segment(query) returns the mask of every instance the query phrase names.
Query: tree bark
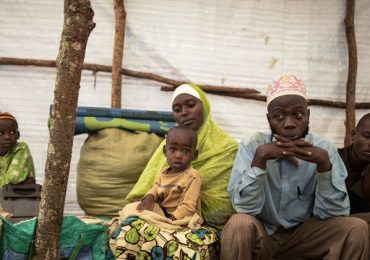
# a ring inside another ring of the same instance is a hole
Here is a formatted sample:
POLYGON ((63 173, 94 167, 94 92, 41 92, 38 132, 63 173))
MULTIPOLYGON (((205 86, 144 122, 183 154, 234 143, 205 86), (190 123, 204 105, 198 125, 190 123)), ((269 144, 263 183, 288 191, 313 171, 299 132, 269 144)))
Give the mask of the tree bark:
POLYGON ((113 54, 112 71, 112 88, 111 107, 116 108, 121 108, 122 104, 121 105, 122 82, 122 72, 121 74, 123 54, 125 33, 126 13, 124 7, 124 0, 114 0, 115 22, 115 33, 113 54))
POLYGON ((356 89, 357 65, 357 53, 355 31, 354 19, 355 11, 355 0, 346 0, 346 14, 344 24, 345 22, 345 29, 348 48, 349 63, 348 68, 348 73, 346 91, 346 118, 345 122, 346 130, 344 143, 345 147, 351 143, 352 136, 352 132, 355 128, 355 111, 356 89))
POLYGON ((60 235, 60 230, 63 218, 64 205, 67 187, 75 126, 76 110, 78 98, 81 75, 87 42, 89 36, 95 25, 92 20, 94 14, 89 0, 76 0, 72 1, 68 1, 65 16, 59 51, 56 63, 57 68, 53 107, 51 118, 50 133, 45 170, 45 178, 42 191, 40 210, 36 235, 35 259, 58 259, 58 251, 60 235))

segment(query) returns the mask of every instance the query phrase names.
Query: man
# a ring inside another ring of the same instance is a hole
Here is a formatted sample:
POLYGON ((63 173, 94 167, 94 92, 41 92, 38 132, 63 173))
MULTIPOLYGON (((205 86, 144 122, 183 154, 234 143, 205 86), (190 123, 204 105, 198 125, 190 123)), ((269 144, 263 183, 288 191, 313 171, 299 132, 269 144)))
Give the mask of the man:
POLYGON ((368 231, 366 222, 358 218, 340 217, 349 215, 349 201, 345 185, 346 169, 335 147, 326 140, 308 133, 309 125, 309 112, 305 88, 302 81, 292 75, 284 76, 270 84, 267 91, 267 118, 273 133, 269 134, 256 133, 249 141, 245 140, 241 142, 231 174, 228 190, 232 203, 238 214, 233 215, 223 229, 221 240, 221 259, 349 259, 366 259, 368 250, 368 231))
POLYGON ((370 113, 366 113, 359 121, 354 132, 352 134, 352 144, 344 148, 338 149, 338 151, 345 164, 348 174, 346 181, 346 185, 349 197, 351 209, 351 214, 358 213, 363 213, 370 212, 370 113))

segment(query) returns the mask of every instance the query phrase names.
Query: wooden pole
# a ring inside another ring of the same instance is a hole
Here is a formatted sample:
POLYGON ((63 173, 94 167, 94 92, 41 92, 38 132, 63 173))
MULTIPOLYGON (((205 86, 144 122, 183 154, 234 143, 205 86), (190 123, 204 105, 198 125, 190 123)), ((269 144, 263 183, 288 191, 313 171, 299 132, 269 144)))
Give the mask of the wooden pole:
MULTIPOLYGON (((126 69, 122 68, 121 73, 124 75, 139 78, 151 80, 167 84, 173 86, 172 90, 173 88, 187 82, 172 79, 168 78, 152 73, 148 72, 144 72, 126 69)), ((0 65, 11 65, 32 66, 51 67, 55 67, 55 60, 26 59, 7 57, 0 57, 0 65)), ((240 93, 261 93, 255 89, 247 88, 239 88, 226 86, 206 85, 200 84, 196 84, 210 93, 215 92, 221 90, 240 93)), ((94 72, 100 71, 112 73, 112 67, 107 65, 93 64, 84 64, 83 67, 84 70, 90 70, 94 72)))
MULTIPOLYGON (((198 84, 198 85, 207 92, 218 95, 228 96, 266 102, 266 96, 257 94, 261 92, 251 88, 239 88, 223 86, 206 85, 198 84)), ((173 91, 178 86, 186 82, 167 78, 153 73, 137 71, 126 69, 122 69, 121 71, 123 75, 150 80, 167 84, 172 86, 163 86, 160 88, 164 91, 173 91)), ((0 57, 0 65, 9 65, 30 66, 51 67, 55 67, 55 60, 24 59, 8 57, 0 57)), ((345 102, 337 101, 314 99, 309 99, 308 101, 309 105, 313 105, 327 107, 339 108, 343 109, 347 107, 345 102)), ((99 71, 111 73, 113 67, 106 65, 84 63, 83 68, 85 70, 89 70, 95 72, 99 71)), ((359 102, 354 104, 356 109, 370 109, 370 102, 359 102)))
POLYGON ((74 134, 77 104, 84 57, 88 38, 95 25, 92 20, 94 14, 89 0, 76 0, 69 1, 66 10, 63 29, 58 56, 56 62, 56 78, 53 107, 51 118, 50 133, 45 170, 45 177, 42 190, 40 209, 36 234, 35 251, 35 259, 59 259, 59 248, 60 232, 63 219, 64 206, 67 187, 74 134))
POLYGON ((349 59, 348 68, 348 73, 346 89, 346 117, 345 122, 346 130, 344 144, 346 146, 350 144, 351 142, 352 133, 355 128, 355 111, 356 89, 357 65, 357 53, 355 31, 354 19, 355 11, 355 0, 346 0, 346 13, 344 22, 345 24, 345 29, 348 48, 348 55, 349 59))
POLYGON ((115 32, 113 53, 112 72, 112 88, 111 107, 116 108, 121 108, 122 104, 121 105, 122 82, 122 72, 121 74, 123 56, 124 42, 125 35, 126 13, 124 7, 124 0, 114 0, 115 22, 115 32))
MULTIPOLYGON (((215 94, 240 98, 249 99, 253 100, 266 102, 266 97, 267 96, 258 94, 250 93, 238 93, 228 92, 216 91, 212 93, 215 94)), ((346 106, 345 102, 337 101, 326 100, 314 99, 308 99, 308 105, 320 106, 336 108, 340 108, 344 109, 346 106)), ((355 104, 357 109, 370 109, 370 103, 363 102, 361 103, 357 103, 355 104)), ((171 91, 174 89, 171 87, 162 86, 160 90, 167 91, 171 91)))

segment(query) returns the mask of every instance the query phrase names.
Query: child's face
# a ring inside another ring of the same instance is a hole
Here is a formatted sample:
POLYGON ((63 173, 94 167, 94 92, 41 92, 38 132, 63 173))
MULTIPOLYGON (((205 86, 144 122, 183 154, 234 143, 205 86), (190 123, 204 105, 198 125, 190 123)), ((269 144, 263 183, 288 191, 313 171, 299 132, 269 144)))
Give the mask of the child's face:
POLYGON ((8 119, 4 120, 0 120, 0 156, 3 156, 7 154, 13 147, 16 143, 19 137, 19 135, 17 125, 13 120, 9 120, 8 119))
POLYGON ((173 173, 179 172, 185 170, 189 165, 191 161, 197 158, 197 153, 193 138, 188 132, 182 131, 173 131, 167 138, 167 142, 164 148, 164 153, 167 158, 167 162, 171 168, 170 171, 173 173))

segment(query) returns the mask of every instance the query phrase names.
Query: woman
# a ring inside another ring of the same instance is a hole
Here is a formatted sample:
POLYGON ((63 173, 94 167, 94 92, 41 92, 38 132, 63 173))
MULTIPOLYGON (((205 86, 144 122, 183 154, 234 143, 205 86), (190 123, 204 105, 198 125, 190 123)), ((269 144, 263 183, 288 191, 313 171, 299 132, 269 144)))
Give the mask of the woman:
MULTIPOLYGON (((212 225, 223 225, 234 212, 231 205, 227 191, 227 187, 232 166, 239 145, 211 119, 209 102, 204 93, 199 87, 194 84, 183 84, 176 89, 172 98, 172 110, 175 121, 181 126, 189 127, 197 132, 198 140, 197 148, 199 155, 197 160, 193 161, 193 166, 199 173, 203 180, 203 185, 201 194, 202 208, 202 214, 207 224, 212 225)), ((126 199, 130 201, 135 198, 142 198, 153 185, 160 170, 168 166, 163 151, 163 142, 155 152, 140 177, 137 183, 128 195, 126 199)))
MULTIPOLYGON (((210 110, 210 105, 203 91, 194 84, 183 84, 176 89, 172 98, 172 109, 174 118, 179 125, 191 128, 196 131, 198 139, 197 149, 199 158, 192 162, 193 166, 199 173, 203 181, 201 192, 201 206, 203 218, 208 225, 219 227, 226 223, 229 217, 234 213, 227 191, 228 182, 231 170, 238 147, 238 144, 211 119, 210 110)), ((139 256, 144 259, 150 255, 153 259, 171 258, 186 259, 207 259, 214 253, 209 245, 217 240, 215 230, 211 228, 204 226, 196 230, 190 228, 180 231, 169 231, 148 223, 136 216, 126 217, 121 216, 119 226, 115 229, 110 242, 111 248, 118 259, 128 259, 139 256)), ((150 190, 162 169, 169 166, 163 153, 164 140, 152 156, 137 183, 125 199, 129 201, 140 199, 150 190)))

